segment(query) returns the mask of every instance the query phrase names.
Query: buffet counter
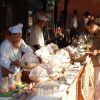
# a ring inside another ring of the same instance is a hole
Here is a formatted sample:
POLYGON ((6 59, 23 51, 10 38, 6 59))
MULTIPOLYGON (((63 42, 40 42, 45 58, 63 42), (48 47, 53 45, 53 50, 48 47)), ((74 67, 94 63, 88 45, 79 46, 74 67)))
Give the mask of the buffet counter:
MULTIPOLYGON (((93 67, 91 61, 91 59, 87 60, 87 61, 84 66, 79 64, 80 63, 77 63, 73 65, 72 65, 63 73, 59 73, 59 78, 55 79, 50 79, 47 81, 42 82, 35 85, 34 84, 34 88, 36 88, 36 92, 31 95, 28 100, 84 100, 84 95, 88 94, 89 93, 88 88, 89 90, 89 81, 91 76, 92 78, 93 67), (91 73, 88 73, 89 72, 91 73)), ((11 98, 7 98, 6 96, 6 98, 0 97, 0 100, 15 100, 11 98)), ((19 100, 21 100, 20 98, 19 100)))
MULTIPOLYGON (((21 88, 18 93, 14 94, 10 99, 5 98, 7 99, 0 98, 0 100, 25 100, 23 99, 28 100, 84 100, 86 99, 88 94, 89 94, 89 88, 90 80, 92 85, 93 85, 93 66, 91 60, 91 58, 87 55, 85 55, 86 50, 81 47, 80 49, 80 46, 76 48, 75 46, 69 46, 63 49, 59 49, 56 45, 51 43, 52 44, 46 45, 48 46, 42 47, 34 53, 36 54, 24 54, 20 61, 21 61, 21 67, 22 65, 24 66, 23 68, 24 70, 29 68, 30 69, 29 65, 33 67, 31 70, 29 72, 27 76, 29 77, 25 77, 24 77, 26 82, 26 80, 30 83, 29 81, 30 80, 32 84, 31 87, 29 87, 21 88), (77 57, 78 58, 82 59, 81 61, 77 61, 77 57), (42 59, 42 62, 39 61, 38 57, 42 59), (33 65, 35 64, 36 65, 34 68, 33 65), (27 78, 29 79, 28 81, 27 78), (84 58, 84 61, 83 59, 84 58)), ((22 80, 21 78, 22 82, 25 82, 22 80)))
POLYGON ((78 100, 78 93, 77 95, 78 91, 78 86, 77 88, 78 84, 78 79, 82 73, 84 68, 84 66, 77 66, 79 67, 75 66, 70 66, 72 67, 69 67, 67 72, 64 73, 66 74, 62 76, 58 79, 60 80, 52 80, 46 81, 37 85, 37 90, 38 90, 36 95, 34 97, 33 96, 31 100, 67 100, 65 99, 70 100, 78 100))
POLYGON ((63 76, 65 76, 60 78, 62 79, 58 78, 60 79, 56 81, 54 80, 49 80, 47 83, 46 81, 42 83, 40 83, 37 87, 38 90, 36 95, 34 97, 33 96, 31 100, 85 100, 87 96, 89 93, 89 84, 91 80, 91 84, 93 84, 93 80, 90 79, 93 79, 93 66, 90 58, 89 57, 86 61, 85 65, 84 66, 80 65, 80 66, 73 65, 69 67, 63 76), (52 88, 53 89, 50 89, 50 85, 52 88), (66 82, 65 79, 62 78, 66 78, 66 82), (54 87, 52 87, 53 84, 54 87), (56 87, 57 86, 59 87, 56 87))

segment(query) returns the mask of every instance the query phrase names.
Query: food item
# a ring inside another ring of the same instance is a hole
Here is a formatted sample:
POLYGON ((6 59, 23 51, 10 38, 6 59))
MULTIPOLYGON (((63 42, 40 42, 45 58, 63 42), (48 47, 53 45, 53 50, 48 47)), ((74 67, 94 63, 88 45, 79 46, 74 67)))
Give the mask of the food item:
POLYGON ((46 70, 47 69, 42 68, 41 66, 37 66, 37 67, 31 70, 29 76, 30 79, 36 83, 41 82, 42 80, 42 82, 48 79, 49 77, 48 78, 48 74, 46 70))
POLYGON ((6 92, 2 91, 2 94, 0 91, 0 97, 8 97, 12 96, 12 92, 6 92))
POLYGON ((54 74, 49 74, 49 77, 52 79, 54 79, 58 77, 58 73, 52 73, 54 74))
POLYGON ((20 60, 20 66, 23 68, 34 68, 38 63, 39 65, 39 59, 38 58, 35 54, 31 53, 25 53, 20 60))
POLYGON ((29 63, 31 64, 27 64, 25 68, 30 69, 34 68, 39 64, 33 63, 29 63))
POLYGON ((11 85, 10 87, 9 85, 9 90, 15 90, 16 88, 16 86, 15 85, 11 85))
POLYGON ((21 82, 17 83, 16 84, 16 88, 22 88, 26 86, 26 84, 24 84, 21 82))
POLYGON ((0 93, 4 93, 8 91, 9 90, 4 89, 0 89, 0 93))
POLYGON ((17 94, 11 97, 13 98, 10 100, 30 100, 32 96, 33 97, 37 92, 37 89, 33 88, 30 89, 26 88, 25 89, 21 89, 18 94, 17 94))

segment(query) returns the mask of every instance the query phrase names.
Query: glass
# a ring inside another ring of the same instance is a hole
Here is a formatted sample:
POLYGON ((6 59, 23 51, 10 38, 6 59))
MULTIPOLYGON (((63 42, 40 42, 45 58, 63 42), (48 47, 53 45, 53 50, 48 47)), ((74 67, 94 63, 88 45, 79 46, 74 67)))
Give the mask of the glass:
POLYGON ((2 89, 7 90, 4 92, 8 92, 9 88, 8 90, 8 77, 2 77, 1 84, 0 85, 0 89, 2 89))
POLYGON ((15 75, 15 79, 16 83, 21 83, 21 74, 22 76, 21 72, 17 72, 15 75))
POLYGON ((8 78, 8 82, 9 86, 11 86, 15 85, 15 78, 14 74, 9 74, 8 78))

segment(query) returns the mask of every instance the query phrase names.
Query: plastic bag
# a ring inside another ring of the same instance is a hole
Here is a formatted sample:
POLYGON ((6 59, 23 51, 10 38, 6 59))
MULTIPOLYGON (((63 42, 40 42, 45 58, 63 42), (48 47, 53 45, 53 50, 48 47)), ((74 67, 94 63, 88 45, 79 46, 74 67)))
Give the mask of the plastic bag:
POLYGON ((37 64, 35 65, 39 64, 39 60, 37 56, 33 53, 27 53, 25 54, 24 54, 20 60, 22 66, 29 65, 31 66, 33 64, 37 64))
POLYGON ((43 78, 48 77, 48 73, 47 73, 46 69, 42 68, 41 66, 37 66, 37 67, 33 69, 30 71, 30 75, 28 76, 35 78, 35 79, 39 78, 43 78))

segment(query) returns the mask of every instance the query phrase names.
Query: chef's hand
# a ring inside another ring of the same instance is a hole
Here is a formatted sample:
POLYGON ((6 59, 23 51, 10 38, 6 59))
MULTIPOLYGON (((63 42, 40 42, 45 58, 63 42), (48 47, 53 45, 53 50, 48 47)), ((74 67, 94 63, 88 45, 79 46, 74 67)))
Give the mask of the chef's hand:
POLYGON ((86 54, 94 56, 98 54, 98 50, 94 50, 93 52, 86 52, 86 54))
POLYGON ((20 66, 20 61, 18 60, 14 61, 13 62, 12 60, 11 65, 14 65, 18 67, 20 66))
POLYGON ((93 53, 94 52, 87 51, 86 54, 88 55, 92 55, 93 53))

